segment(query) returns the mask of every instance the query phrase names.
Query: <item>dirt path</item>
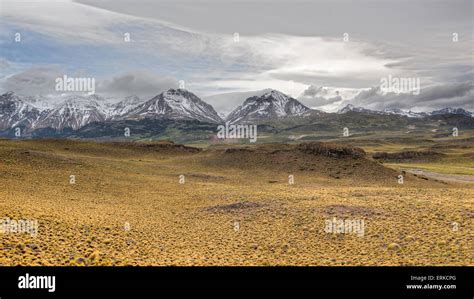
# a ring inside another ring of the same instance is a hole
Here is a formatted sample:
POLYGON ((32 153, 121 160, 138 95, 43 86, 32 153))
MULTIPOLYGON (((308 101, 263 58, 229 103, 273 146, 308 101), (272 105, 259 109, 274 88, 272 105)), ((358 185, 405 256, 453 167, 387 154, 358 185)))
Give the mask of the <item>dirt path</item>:
POLYGON ((428 171, 420 169, 402 169, 408 172, 413 174, 426 176, 426 177, 435 179, 445 181, 460 183, 474 183, 474 176, 468 175, 447 174, 428 171))

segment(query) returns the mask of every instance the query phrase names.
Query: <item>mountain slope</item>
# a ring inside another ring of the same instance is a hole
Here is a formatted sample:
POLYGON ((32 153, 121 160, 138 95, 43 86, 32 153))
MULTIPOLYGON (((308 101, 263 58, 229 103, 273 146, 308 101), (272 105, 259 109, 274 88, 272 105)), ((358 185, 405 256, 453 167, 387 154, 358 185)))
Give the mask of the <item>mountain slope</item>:
POLYGON ((472 117, 474 116, 473 113, 472 113, 461 108, 455 108, 449 107, 442 109, 433 111, 429 114, 434 115, 443 115, 448 114, 463 115, 472 117))
POLYGON ((115 104, 111 105, 110 110, 109 108, 108 118, 113 120, 117 119, 121 119, 123 118, 138 106, 138 105, 143 104, 143 102, 139 97, 135 96, 131 96, 127 97, 123 100, 115 104))
POLYGON ((99 104, 100 98, 96 96, 83 97, 74 95, 69 97, 63 102, 47 113, 43 114, 36 124, 34 124, 33 128, 52 128, 57 130, 61 130, 65 128, 71 128, 76 130, 92 122, 106 121, 108 113, 107 108, 104 104, 100 103, 99 104))
POLYGON ((206 103, 189 91, 182 89, 171 89, 162 93, 148 101, 138 106, 125 115, 124 118, 129 119, 154 118, 185 119, 216 123, 222 121, 222 120, 212 106, 206 103))
POLYGON ((260 96, 254 96, 246 99, 244 103, 231 112, 226 120, 232 123, 243 122, 249 122, 254 121, 254 122, 288 116, 299 116, 312 110, 295 99, 275 90, 271 90, 260 96))
POLYGON ((0 130, 5 130, 16 127, 24 127, 29 128, 37 121, 41 114, 41 112, 38 108, 33 105, 28 103, 13 92, 9 92, 2 95, 0 95, 0 130))

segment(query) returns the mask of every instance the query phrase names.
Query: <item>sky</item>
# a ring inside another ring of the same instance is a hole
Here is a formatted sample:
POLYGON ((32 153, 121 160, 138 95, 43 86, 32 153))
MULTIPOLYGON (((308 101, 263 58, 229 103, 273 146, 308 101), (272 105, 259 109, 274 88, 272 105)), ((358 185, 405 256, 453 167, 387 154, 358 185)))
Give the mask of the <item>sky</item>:
POLYGON ((208 100, 220 113, 228 113, 250 94, 269 89, 277 89, 299 100, 309 107, 326 111, 334 111, 349 103, 371 109, 397 108, 416 111, 426 111, 450 106, 474 110, 474 50, 474 1, 455 0, 437 1, 422 0, 404 1, 342 0, 326 1, 278 0, 178 0, 170 1, 134 0, 82 0, 78 1, 58 0, 0 0, 0 92, 14 91, 28 96, 55 95, 55 78, 64 76, 96 78, 96 93, 109 97, 120 99, 133 94, 147 99, 165 90, 178 87, 180 81, 184 82, 185 88, 208 100), (419 95, 409 91, 391 91, 381 88, 381 79, 390 78, 418 78, 420 83, 419 95), (22 41, 14 41, 19 33, 22 41), (129 34, 130 43, 123 38, 129 34))

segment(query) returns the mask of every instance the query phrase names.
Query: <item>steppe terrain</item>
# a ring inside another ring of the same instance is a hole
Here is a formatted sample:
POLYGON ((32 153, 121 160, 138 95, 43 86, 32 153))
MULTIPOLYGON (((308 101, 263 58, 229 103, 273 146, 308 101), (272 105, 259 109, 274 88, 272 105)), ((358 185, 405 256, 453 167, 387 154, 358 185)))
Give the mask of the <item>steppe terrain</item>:
POLYGON ((473 243, 474 183, 425 176, 417 169, 439 174, 470 176, 474 174, 474 139, 470 137, 454 141, 447 138, 436 141, 419 139, 408 145, 406 140, 373 141, 354 139, 346 142, 248 145, 213 145, 202 148, 163 142, 104 142, 61 140, 0 140, 0 219, 38 219, 39 229, 37 236, 21 233, 0 233, 0 265, 324 265, 474 265, 473 243), (364 220, 364 235, 325 232, 326 220, 334 219, 364 220), (412 157, 406 154, 381 155, 381 159, 371 158, 374 153, 386 152, 395 153, 408 150, 438 152, 412 157), (403 184, 399 183, 399 175, 403 175, 403 184), (71 174, 76 180, 71 185, 71 174))

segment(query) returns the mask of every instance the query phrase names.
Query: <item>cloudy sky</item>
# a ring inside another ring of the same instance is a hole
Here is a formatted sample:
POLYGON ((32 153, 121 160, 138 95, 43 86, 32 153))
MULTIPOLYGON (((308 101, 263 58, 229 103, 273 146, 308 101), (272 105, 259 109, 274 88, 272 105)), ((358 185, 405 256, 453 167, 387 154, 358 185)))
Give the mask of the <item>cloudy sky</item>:
POLYGON ((208 100, 221 112, 228 112, 248 95, 268 88, 277 89, 299 99, 308 106, 327 111, 333 111, 348 103, 374 109, 398 108, 422 111, 454 106, 474 110, 473 0, 453 0, 440 1, 418 0, 409 1, 337 0, 333 1, 271 0, 172 0, 163 1, 141 0, 83 0, 77 1, 55 0, 0 0, 0 92, 12 91, 27 95, 54 95, 55 78, 64 76, 96 78, 98 94, 119 98, 134 94, 146 98, 172 87, 177 87, 180 80, 184 80, 185 88, 208 100), (381 79, 390 76, 397 78, 420 78, 420 94, 389 92, 380 88, 381 79), (130 36, 130 43, 124 40, 126 34, 130 36), (14 41, 19 33, 21 42, 14 41))

